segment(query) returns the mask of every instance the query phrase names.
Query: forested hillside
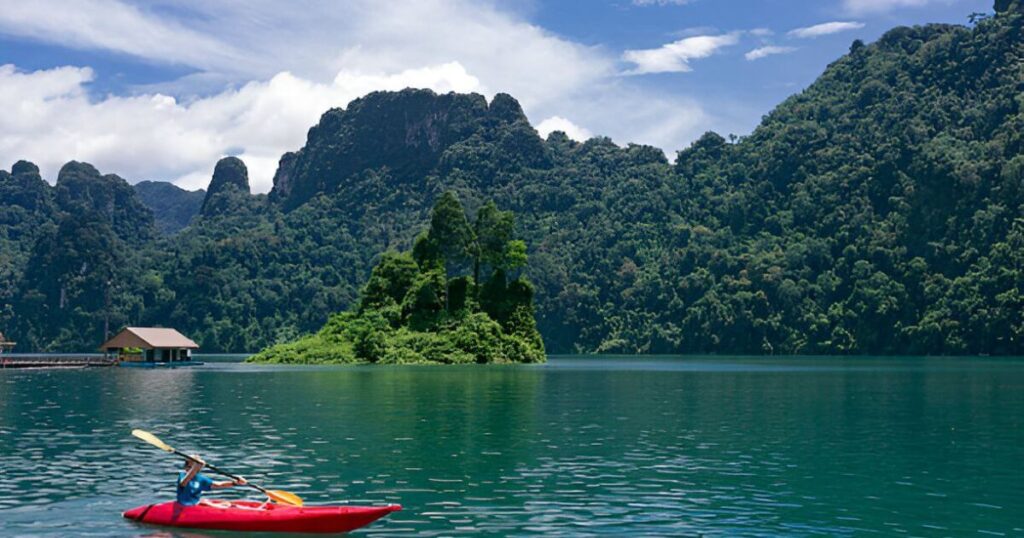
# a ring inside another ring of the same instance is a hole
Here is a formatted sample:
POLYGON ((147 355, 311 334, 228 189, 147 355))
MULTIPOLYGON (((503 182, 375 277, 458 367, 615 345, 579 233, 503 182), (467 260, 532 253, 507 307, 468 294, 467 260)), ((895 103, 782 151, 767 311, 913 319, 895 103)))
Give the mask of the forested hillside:
POLYGON ((88 350, 102 339, 103 323, 173 325, 198 341, 206 351, 252 350, 317 330, 331 313, 350 307, 383 251, 411 248, 412 231, 426 226, 432 201, 454 190, 472 215, 489 199, 517 214, 517 232, 530 247, 528 276, 535 286, 538 326, 549 351, 614 351, 619 352, 1024 354, 1024 41, 1020 3, 1010 1, 972 27, 941 25, 894 29, 873 44, 856 43, 813 84, 774 109, 753 133, 732 143, 710 132, 669 161, 659 149, 633 145, 620 147, 601 137, 578 144, 559 132, 540 139, 513 98, 499 93, 489 104, 481 95, 437 94, 423 90, 375 93, 325 113, 301 150, 283 155, 270 195, 250 195, 243 162, 230 158, 220 162, 199 214, 174 236, 157 233, 152 214, 122 179, 70 162, 53 188, 44 183, 33 165, 21 162, 0 175, 0 299, 4 304, 0 327, 26 350, 88 350))
POLYGON ((167 234, 173 234, 187 226, 195 215, 199 213, 206 195, 205 190, 188 191, 167 182, 153 181, 142 181, 133 186, 140 201, 152 211, 155 224, 160 232, 167 234))

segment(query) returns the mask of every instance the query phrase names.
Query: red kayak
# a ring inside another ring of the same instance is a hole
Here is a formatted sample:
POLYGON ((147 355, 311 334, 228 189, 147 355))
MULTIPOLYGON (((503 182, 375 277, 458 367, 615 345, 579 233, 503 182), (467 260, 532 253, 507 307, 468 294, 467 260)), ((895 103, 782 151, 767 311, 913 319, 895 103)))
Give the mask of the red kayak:
POLYGON ((392 505, 375 507, 353 506, 325 506, 299 507, 250 501, 209 501, 205 500, 194 506, 185 506, 173 501, 141 506, 124 512, 122 517, 143 523, 176 527, 256 532, 337 533, 347 532, 364 526, 392 512, 402 510, 400 505, 392 505))

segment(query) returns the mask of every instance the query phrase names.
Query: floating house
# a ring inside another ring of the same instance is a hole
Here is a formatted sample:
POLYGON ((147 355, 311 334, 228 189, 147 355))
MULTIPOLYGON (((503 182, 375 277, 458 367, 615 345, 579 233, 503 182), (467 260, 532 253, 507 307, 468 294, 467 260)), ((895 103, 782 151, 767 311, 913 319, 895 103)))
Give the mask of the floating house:
POLYGON ((127 327, 103 344, 100 348, 107 355, 115 355, 121 365, 155 366, 173 366, 195 364, 192 360, 192 351, 199 347, 195 342, 171 328, 155 328, 127 327))

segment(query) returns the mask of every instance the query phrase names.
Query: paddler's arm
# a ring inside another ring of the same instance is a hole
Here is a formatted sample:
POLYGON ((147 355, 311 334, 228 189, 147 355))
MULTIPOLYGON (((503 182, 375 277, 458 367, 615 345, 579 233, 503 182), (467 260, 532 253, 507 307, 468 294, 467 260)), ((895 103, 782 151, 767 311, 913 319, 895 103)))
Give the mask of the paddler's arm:
POLYGON ((223 481, 219 482, 214 482, 211 487, 214 489, 222 489, 229 488, 235 486, 242 486, 247 484, 247 480, 243 477, 238 477, 238 479, 236 480, 223 481))

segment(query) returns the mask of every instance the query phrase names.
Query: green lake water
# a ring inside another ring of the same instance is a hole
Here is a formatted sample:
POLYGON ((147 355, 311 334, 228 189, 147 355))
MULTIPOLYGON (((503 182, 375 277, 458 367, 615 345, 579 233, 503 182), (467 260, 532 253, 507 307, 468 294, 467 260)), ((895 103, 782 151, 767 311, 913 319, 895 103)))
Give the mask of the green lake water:
POLYGON ((1018 536, 1024 534, 1024 359, 927 359, 556 357, 544 366, 393 367, 276 367, 214 362, 202 367, 164 371, 121 369, 0 371, 0 535, 174 536, 120 519, 122 509, 172 498, 179 461, 130 437, 131 428, 149 429, 180 449, 200 452, 209 461, 273 487, 297 492, 309 503, 401 504, 406 508, 358 533, 394 536, 513 535, 796 535, 1018 536))

